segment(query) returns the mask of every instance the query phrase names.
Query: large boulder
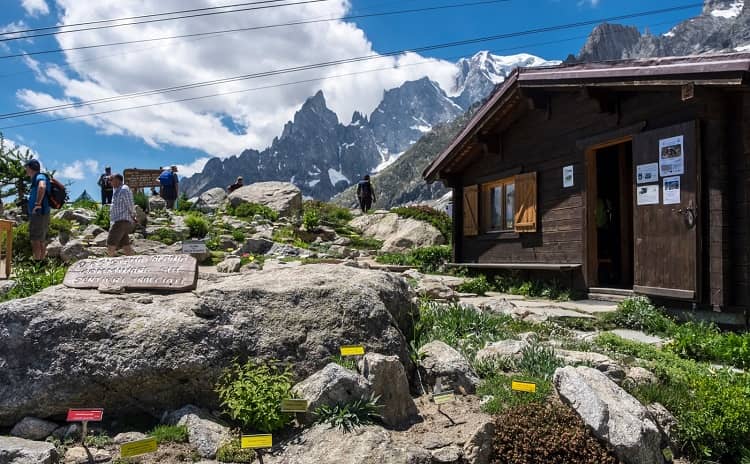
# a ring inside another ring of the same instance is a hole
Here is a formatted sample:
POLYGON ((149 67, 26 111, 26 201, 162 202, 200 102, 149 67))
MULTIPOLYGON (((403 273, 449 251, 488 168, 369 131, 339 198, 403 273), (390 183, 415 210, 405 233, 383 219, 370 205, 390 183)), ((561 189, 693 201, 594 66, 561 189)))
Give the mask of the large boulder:
POLYGON ((361 231, 364 236, 384 241, 382 252, 402 252, 410 249, 445 244, 445 238, 439 230, 427 222, 408 218, 401 218, 395 213, 376 213, 359 216, 350 222, 351 226, 361 231))
POLYGON ((308 424, 312 423, 315 419, 313 412, 321 406, 329 406, 344 405, 350 402, 363 399, 368 399, 372 393, 372 386, 367 380, 356 372, 347 369, 335 363, 330 363, 321 370, 294 386, 292 390, 294 394, 308 401, 308 412, 304 414, 303 421, 308 424))
POLYGON ((251 203, 260 204, 268 207, 277 212, 282 217, 290 217, 298 215, 302 210, 302 192, 293 184, 285 182, 261 182, 239 188, 229 195, 229 201, 232 206, 236 207, 243 203, 251 203))
POLYGON ((423 346, 419 351, 421 357, 420 368, 422 379, 430 388, 434 388, 440 378, 442 390, 453 388, 457 394, 473 393, 481 380, 474 372, 466 358, 453 348, 441 341, 433 341, 423 346))
POLYGON ((404 333, 410 333, 415 311, 407 284, 402 278, 385 273, 334 265, 318 264, 200 280, 196 292, 174 294, 132 293, 115 296, 60 286, 51 287, 31 297, 0 304, 0 427, 11 426, 26 416, 45 418, 66 413, 69 407, 103 407, 112 415, 132 413, 132 404, 159 417, 163 411, 191 404, 210 409, 217 406, 215 382, 235 358, 290 362, 297 377, 304 378, 324 367, 343 344, 364 344, 369 351, 398 356, 409 372, 413 370, 404 333))
POLYGON ((594 368, 569 366, 557 369, 554 375, 554 385, 562 400, 569 404, 581 417, 597 438, 607 442, 612 446, 617 457, 626 464, 660 464, 664 462, 661 445, 662 437, 659 428, 653 420, 647 408, 611 380, 602 372, 594 368))
POLYGON ((52 434, 59 427, 56 423, 32 417, 25 417, 13 427, 10 433, 13 436, 30 440, 43 440, 52 434))
POLYGON ((419 447, 398 443, 393 438, 390 432, 378 426, 367 426, 358 428, 345 435, 340 430, 321 424, 306 430, 298 437, 286 445, 284 452, 278 456, 269 456, 265 458, 268 464, 383 464, 387 463, 400 464, 432 464, 432 457, 429 452, 419 447))
POLYGON ((220 188, 212 188, 200 195, 194 205, 195 208, 205 213, 214 212, 221 208, 227 200, 227 195, 224 189, 220 188))
POLYGON ((81 208, 77 208, 75 209, 64 209, 55 214, 55 218, 60 219, 67 220, 72 222, 76 222, 82 225, 87 225, 91 223, 95 219, 96 213, 90 210, 81 208))
POLYGON ((219 448, 223 443, 231 438, 230 429, 206 411, 191 405, 189 405, 181 409, 170 414, 167 419, 167 423, 173 425, 185 426, 188 432, 189 442, 197 451, 200 456, 205 458, 214 459, 219 448))
POLYGON ((51 443, 35 441, 12 437, 6 437, 0 436, 0 464, 53 464, 58 462, 58 454, 55 448, 51 443))
POLYGON ((71 263, 79 260, 88 258, 91 254, 85 245, 79 240, 71 240, 62 247, 59 254, 60 259, 66 263, 71 263))
POLYGON ((410 394, 409 381, 404 368, 397 356, 386 356, 375 353, 367 353, 359 363, 362 374, 372 386, 372 393, 379 398, 379 404, 383 406, 380 412, 385 424, 392 427, 405 427, 418 417, 419 413, 416 405, 410 394))

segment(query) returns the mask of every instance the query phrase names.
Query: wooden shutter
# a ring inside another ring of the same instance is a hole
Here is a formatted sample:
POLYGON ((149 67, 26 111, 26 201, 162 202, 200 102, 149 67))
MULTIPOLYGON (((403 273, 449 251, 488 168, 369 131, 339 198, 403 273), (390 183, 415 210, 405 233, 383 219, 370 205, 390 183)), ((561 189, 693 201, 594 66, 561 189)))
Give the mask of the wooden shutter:
POLYGON ((519 233, 537 232, 537 172, 515 175, 516 214, 515 212, 515 231, 519 233))
POLYGON ((478 198, 479 190, 477 185, 468 186, 463 188, 463 232, 464 236, 477 236, 479 232, 478 211, 478 198))

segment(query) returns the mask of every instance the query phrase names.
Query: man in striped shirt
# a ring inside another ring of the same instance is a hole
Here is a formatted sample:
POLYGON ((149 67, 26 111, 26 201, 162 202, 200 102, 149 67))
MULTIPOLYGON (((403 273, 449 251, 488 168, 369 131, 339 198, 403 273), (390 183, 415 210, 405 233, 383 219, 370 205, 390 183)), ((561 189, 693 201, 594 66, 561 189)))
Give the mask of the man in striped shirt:
POLYGON ((111 207, 110 208, 110 220, 111 226, 107 240, 108 256, 116 256, 118 249, 122 249, 126 255, 133 255, 135 253, 131 245, 129 234, 133 231, 133 224, 136 217, 134 200, 132 193, 127 185, 124 185, 124 180, 122 174, 116 174, 111 177, 111 182, 114 189, 111 207))

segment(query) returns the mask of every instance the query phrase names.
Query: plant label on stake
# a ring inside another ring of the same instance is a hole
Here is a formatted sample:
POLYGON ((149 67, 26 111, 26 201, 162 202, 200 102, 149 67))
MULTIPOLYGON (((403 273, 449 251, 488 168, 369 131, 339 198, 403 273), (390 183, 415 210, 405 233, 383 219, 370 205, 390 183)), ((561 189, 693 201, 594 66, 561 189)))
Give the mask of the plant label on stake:
POLYGON ((518 381, 513 380, 511 386, 513 391, 525 392, 530 393, 536 393, 536 384, 530 382, 526 382, 518 381))
POLYGON ((287 413, 295 413, 295 417, 298 423, 300 423, 298 414, 302 414, 307 413, 309 405, 307 400, 303 399, 283 399, 281 405, 281 411, 287 413))
POLYGON ((438 377, 434 388, 432 397, 433 401, 437 406, 438 412, 447 418, 448 418, 451 423, 451 426, 455 426, 456 423, 449 415, 442 411, 441 405, 451 402, 455 400, 455 394, 453 390, 442 392, 442 377, 438 377))
POLYGON ((365 347, 362 345, 345 345, 340 347, 340 353, 342 357, 353 356, 363 356, 365 353, 365 347))
POLYGON ((158 448, 158 446, 155 436, 145 439, 122 444, 120 449, 122 458, 131 457, 149 453, 156 452, 158 448))
POLYGON ((88 422, 90 421, 97 422, 101 422, 103 418, 103 409, 99 408, 93 409, 69 409, 66 421, 69 422, 82 422, 82 428, 81 437, 82 443, 85 443, 85 439, 87 434, 88 422))
POLYGON ((260 434, 258 435, 242 435, 241 440, 241 449, 251 449, 255 450, 260 464, 263 464, 262 451, 264 449, 272 448, 273 445, 272 434, 260 434))

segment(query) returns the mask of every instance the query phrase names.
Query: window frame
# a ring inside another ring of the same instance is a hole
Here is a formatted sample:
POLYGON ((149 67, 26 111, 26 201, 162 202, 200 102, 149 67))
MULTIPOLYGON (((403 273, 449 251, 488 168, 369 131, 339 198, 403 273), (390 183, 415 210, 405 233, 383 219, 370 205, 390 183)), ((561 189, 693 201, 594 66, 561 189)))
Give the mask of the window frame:
POLYGON ((481 184, 482 200, 482 204, 480 208, 482 216, 482 233, 487 234, 515 234, 516 194, 515 184, 516 180, 516 176, 510 176, 504 178, 481 184), (501 201, 501 226, 498 228, 492 226, 492 191, 498 188, 502 188, 501 201), (508 216, 507 205, 507 185, 514 185, 513 193, 514 197, 513 208, 510 217, 508 216), (507 228, 509 218, 513 223, 511 227, 507 228))

